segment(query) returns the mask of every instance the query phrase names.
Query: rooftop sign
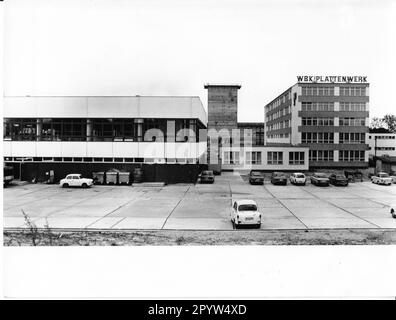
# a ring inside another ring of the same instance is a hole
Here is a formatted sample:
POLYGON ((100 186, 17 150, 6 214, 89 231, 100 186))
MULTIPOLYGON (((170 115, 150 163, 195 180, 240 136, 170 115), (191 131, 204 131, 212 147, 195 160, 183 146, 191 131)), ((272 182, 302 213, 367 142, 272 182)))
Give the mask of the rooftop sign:
POLYGON ((367 76, 297 76, 297 77, 298 82, 302 82, 321 83, 367 83, 367 76))

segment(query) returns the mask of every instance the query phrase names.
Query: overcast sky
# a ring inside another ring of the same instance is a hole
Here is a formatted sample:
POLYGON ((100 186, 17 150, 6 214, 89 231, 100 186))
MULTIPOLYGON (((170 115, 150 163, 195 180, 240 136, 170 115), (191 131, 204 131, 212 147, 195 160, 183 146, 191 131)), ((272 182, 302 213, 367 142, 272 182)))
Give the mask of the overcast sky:
POLYGON ((380 116, 388 112, 396 113, 394 93, 396 89, 396 1, 220 1, 199 0, 193 1, 169 0, 123 1, 119 0, 37 1, 6 1, 5 14, 5 95, 199 95, 206 109, 208 97, 203 83, 239 83, 243 86, 239 92, 239 121, 264 121, 263 106, 296 82, 296 75, 367 75, 370 82, 370 100, 371 116, 380 116))

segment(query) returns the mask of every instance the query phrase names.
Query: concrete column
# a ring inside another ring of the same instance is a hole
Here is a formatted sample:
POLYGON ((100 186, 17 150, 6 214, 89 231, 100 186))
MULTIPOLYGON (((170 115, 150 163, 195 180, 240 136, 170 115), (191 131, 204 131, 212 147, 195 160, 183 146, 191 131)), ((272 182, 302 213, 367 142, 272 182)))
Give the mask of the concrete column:
POLYGON ((137 141, 139 142, 143 141, 143 119, 135 119, 135 122, 134 120, 136 127, 137 125, 137 141))
POLYGON ((334 144, 339 144, 339 132, 334 132, 334 144))
POLYGON ((87 141, 92 141, 93 137, 92 138, 93 134, 93 128, 92 121, 91 119, 87 119, 86 126, 86 131, 87 141))
POLYGON ((36 122, 36 133, 37 141, 41 141, 42 124, 42 119, 37 119, 36 122))

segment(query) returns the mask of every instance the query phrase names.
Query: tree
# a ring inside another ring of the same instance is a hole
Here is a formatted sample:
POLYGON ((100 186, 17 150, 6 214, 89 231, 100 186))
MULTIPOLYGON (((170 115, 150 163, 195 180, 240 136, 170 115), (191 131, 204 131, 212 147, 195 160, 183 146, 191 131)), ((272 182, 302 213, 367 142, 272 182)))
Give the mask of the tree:
POLYGON ((370 133, 389 133, 389 131, 387 127, 386 128, 386 123, 384 122, 384 118, 383 118, 376 117, 372 118, 369 129, 370 131, 370 133))
POLYGON ((396 133, 396 116, 391 114, 386 114, 382 119, 382 120, 385 124, 390 133, 396 133))

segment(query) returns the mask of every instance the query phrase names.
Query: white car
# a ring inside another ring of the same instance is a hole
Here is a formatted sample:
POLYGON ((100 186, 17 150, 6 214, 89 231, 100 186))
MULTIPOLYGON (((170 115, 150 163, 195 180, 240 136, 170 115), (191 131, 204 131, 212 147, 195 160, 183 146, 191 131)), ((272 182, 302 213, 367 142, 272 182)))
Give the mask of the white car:
POLYGON ((261 214, 258 209, 256 202, 252 200, 238 200, 233 202, 234 203, 231 209, 231 220, 236 230, 240 225, 255 225, 260 228, 261 224, 261 214))
POLYGON ((65 177, 65 178, 60 180, 60 186, 64 187, 76 187, 76 186, 85 188, 89 187, 93 185, 93 179, 87 178, 83 178, 81 174, 70 174, 65 177))
POLYGON ((300 184, 305 185, 306 183, 306 176, 302 173, 298 173, 298 172, 296 173, 292 173, 290 176, 290 182, 293 184, 300 184))
POLYGON ((388 185, 391 185, 392 183, 392 179, 389 175, 388 173, 384 172, 380 172, 376 175, 371 177, 371 179, 372 183, 388 185))

